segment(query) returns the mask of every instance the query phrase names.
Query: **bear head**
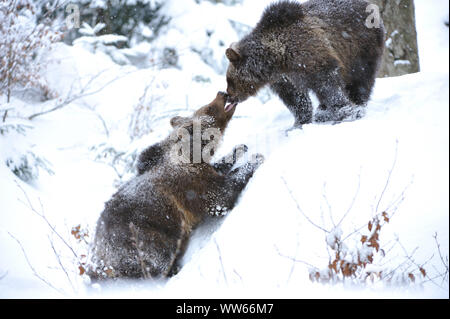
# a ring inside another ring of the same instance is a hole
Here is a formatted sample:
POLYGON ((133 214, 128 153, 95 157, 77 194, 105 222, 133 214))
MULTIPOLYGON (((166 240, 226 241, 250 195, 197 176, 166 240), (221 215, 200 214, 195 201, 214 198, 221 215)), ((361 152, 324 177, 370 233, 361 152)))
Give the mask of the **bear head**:
POLYGON ((226 110, 231 109, 239 103, 245 101, 248 97, 255 96, 258 91, 265 83, 258 75, 262 71, 257 69, 259 64, 251 55, 247 55, 239 48, 237 43, 232 43, 230 47, 226 51, 226 56, 230 62, 226 74, 227 88, 228 100, 229 104, 226 106, 226 110))
POLYGON ((222 138, 224 132, 235 111, 235 105, 225 112, 225 106, 228 95, 223 92, 219 92, 214 100, 210 103, 200 108, 189 117, 175 116, 170 121, 173 130, 168 138, 149 147, 141 153, 137 162, 137 172, 140 175, 156 167, 167 166, 168 163, 175 164, 188 164, 209 163, 222 138))
POLYGON ((228 98, 228 94, 224 92, 218 92, 215 99, 210 103, 198 109, 192 116, 188 117, 175 116, 170 121, 172 127, 176 130, 182 128, 184 128, 191 132, 195 122, 200 122, 202 129, 202 134, 205 129, 214 128, 219 130, 223 133, 228 123, 231 119, 234 113, 235 107, 225 110, 225 105, 228 98))

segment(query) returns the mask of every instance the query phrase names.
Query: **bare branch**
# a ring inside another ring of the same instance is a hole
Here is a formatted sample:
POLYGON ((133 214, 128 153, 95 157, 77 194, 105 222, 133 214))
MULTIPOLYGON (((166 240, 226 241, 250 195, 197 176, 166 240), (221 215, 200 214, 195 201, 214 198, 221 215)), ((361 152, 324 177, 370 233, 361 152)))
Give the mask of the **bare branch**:
POLYGON ((398 209, 398 208, 405 198, 405 194, 406 192, 413 183, 413 179, 411 179, 411 180, 405 187, 401 193, 397 198, 393 200, 391 204, 389 204, 385 211, 390 211, 391 213, 391 217, 394 216, 398 209))
POLYGON ((91 77, 84 87, 76 94, 72 96, 69 95, 65 100, 59 103, 53 107, 47 110, 40 112, 34 114, 28 117, 28 120, 31 120, 35 118, 55 111, 60 109, 77 100, 98 93, 114 82, 126 76, 127 75, 138 71, 134 70, 123 74, 122 75, 111 80, 106 83, 99 88, 91 91, 86 92, 89 88, 93 81, 99 77, 102 73, 107 70, 104 70, 91 77))
POLYGON ((329 233, 329 231, 314 223, 303 211, 299 205, 297 201, 293 195, 292 192, 283 176, 279 177, 281 178, 287 189, 292 199, 295 203, 298 210, 307 220, 310 223, 317 228, 325 232, 325 233, 329 233))
POLYGON ((63 295, 65 295, 65 293, 61 290, 55 287, 49 282, 38 274, 35 269, 32 265, 27 255, 23 246, 20 241, 16 238, 10 233, 8 231, 9 236, 14 240, 15 240, 20 247, 28 265, 30 268, 34 276, 36 277, 43 282, 48 286, 53 289, 59 293, 63 295))
MULTIPOLYGON (((72 253, 77 260, 79 259, 77 254, 74 250, 61 235, 57 232, 55 228, 48 220, 45 216, 43 212, 43 208, 42 204, 40 200, 39 201, 41 208, 42 213, 40 213, 36 210, 31 202, 31 201, 26 192, 20 185, 16 180, 15 182, 16 184, 23 193, 25 197, 28 204, 28 206, 33 212, 44 220, 48 226, 52 231, 64 244, 72 253)), ((26 205, 23 201, 19 200, 21 202, 26 205)))
POLYGON ((4 279, 8 274, 8 271, 5 271, 5 273, 1 275, 0 276, 0 280, 4 279))
MULTIPOLYGON (((295 260, 293 260, 294 262, 292 264, 289 274, 287 278, 287 282, 289 282, 291 278, 295 268, 295 260)), ((300 243, 298 239, 298 232, 297 234, 297 241, 296 245, 294 259, 297 256, 300 243)), ((275 246, 275 248, 278 252, 280 255, 280 253, 277 246, 275 246)))
POLYGON ((302 260, 297 259, 293 257, 285 255, 280 252, 278 247, 275 244, 274 246, 277 252, 280 256, 291 260, 295 262, 304 264, 311 268, 318 270, 319 268, 309 263, 302 260))
MULTIPOLYGON (((6 108, 4 111, 4 113, 2 117, 2 122, 4 123, 8 114, 8 111, 13 108, 6 108)), ((2 111, 3 113, 3 110, 2 111)))
POLYGON ((322 197, 324 200, 328 208, 328 211, 331 222, 334 228, 336 227, 336 225, 333 218, 332 209, 330 204, 326 195, 326 181, 323 186, 322 197))
POLYGON ((183 245, 186 240, 187 240, 186 235, 186 222, 183 220, 181 220, 181 233, 177 241, 177 246, 175 251, 172 256, 171 260, 166 271, 163 273, 163 277, 167 277, 176 265, 177 258, 178 258, 183 245))
MULTIPOLYGON (((414 253, 417 251, 418 247, 416 247, 413 251, 413 253, 409 254, 406 249, 401 243, 399 239, 397 237, 397 242, 404 252, 407 259, 409 261, 415 266, 418 268, 416 269, 422 269, 426 262, 428 262, 433 256, 427 261, 421 265, 417 264, 413 258, 414 253)), ((447 289, 443 287, 434 281, 434 279, 437 277, 432 278, 427 274, 425 274, 425 276, 428 280, 425 282, 430 282, 442 289, 447 290, 447 289)), ((441 276, 437 276, 438 279, 441 276)))
POLYGON ((140 264, 142 274, 144 279, 150 279, 151 277, 150 273, 148 271, 144 261, 143 258, 144 253, 141 249, 142 242, 140 242, 139 243, 138 232, 135 226, 132 222, 130 222, 129 227, 132 236, 131 238, 133 245, 136 249, 138 260, 140 264))
POLYGON ((57 253, 52 240, 50 237, 48 237, 50 244, 58 263, 59 264, 61 269, 64 273, 67 279, 73 290, 73 291, 77 291, 76 290, 68 273, 62 263, 59 253, 57 253))
POLYGON ((341 224, 350 212, 351 211, 353 207, 360 190, 361 171, 361 167, 360 170, 358 177, 358 183, 357 188, 355 192, 355 194, 349 207, 346 212, 340 220, 335 228, 340 226, 341 224))
POLYGON ((243 279, 241 275, 235 270, 237 269, 233 269, 233 272, 236 276, 237 274, 237 276, 242 283, 243 283, 243 279))
MULTIPOLYGON (((407 184, 401 193, 385 210, 385 212, 389 212, 390 214, 390 218, 392 218, 396 213, 400 204, 404 201, 406 192, 412 183, 412 180, 411 182, 407 184)), ((356 229, 343 238, 342 241, 344 241, 348 238, 357 233, 367 226, 368 225, 364 224, 362 226, 356 229)), ((389 176, 386 182, 384 190, 388 187, 390 179, 389 180, 389 176)), ((382 212, 377 214, 381 216, 382 212)), ((381 194, 380 199, 384 196, 382 195, 381 194)), ((394 159, 394 163, 393 167, 395 165, 395 161, 394 159)), ((352 208, 349 208, 349 212, 350 210, 352 208)), ((345 217, 347 213, 343 216, 345 217)), ((392 171, 391 169, 390 174, 392 171)), ((353 202, 352 205, 350 206, 353 206, 353 202)))
POLYGON ((378 209, 380 204, 382 200, 386 190, 389 184, 392 173, 395 167, 398 155, 398 140, 396 140, 395 151, 394 160, 391 169, 389 170, 387 179, 378 201, 375 209, 375 213, 378 213, 378 209))
POLYGON ((214 241, 214 242, 218 252, 219 258, 219 259, 221 266, 224 278, 226 285, 228 285, 227 277, 226 276, 225 269, 223 263, 221 252, 218 244, 215 238, 214 241))
POLYGON ((444 259, 441 252, 440 245, 437 239, 438 236, 436 231, 433 237, 435 240, 435 241, 438 251, 440 259, 445 269, 445 272, 440 275, 443 277, 443 281, 445 281, 449 274, 449 265, 448 256, 444 259))

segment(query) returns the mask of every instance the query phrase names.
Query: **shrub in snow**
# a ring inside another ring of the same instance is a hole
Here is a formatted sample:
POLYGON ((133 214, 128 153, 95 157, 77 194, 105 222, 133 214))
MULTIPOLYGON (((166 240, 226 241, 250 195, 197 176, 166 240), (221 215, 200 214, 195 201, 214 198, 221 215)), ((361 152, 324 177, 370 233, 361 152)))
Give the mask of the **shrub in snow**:
POLYGON ((25 137, 26 131, 33 127, 26 123, 16 122, 5 122, 0 124, 0 143, 9 139, 15 141, 14 145, 6 144, 2 148, 2 156, 1 158, 9 169, 18 177, 25 182, 29 182, 38 178, 40 170, 43 170, 50 174, 54 174, 50 167, 51 165, 46 159, 32 151, 33 146, 25 137), (20 138, 21 136, 25 138, 20 138))
POLYGON ((32 151, 27 151, 17 157, 10 157, 6 159, 6 164, 17 177, 26 182, 34 180, 39 176, 39 169, 43 169, 48 172, 52 174, 52 170, 49 167, 49 162, 33 153, 32 151))
POLYGON ((40 76, 40 72, 42 65, 39 58, 44 52, 50 48, 51 43, 59 41, 63 35, 50 26, 43 20, 37 24, 36 9, 32 0, 19 0, 17 1, 0 1, 0 94, 6 94, 8 104, 13 89, 27 89, 31 87, 38 88, 43 92, 43 96, 47 98, 51 95, 50 91, 45 82, 40 76))
POLYGON ((166 115, 164 113, 154 112, 155 105, 162 99, 162 95, 158 94, 157 90, 160 84, 153 80, 150 84, 145 87, 144 91, 137 104, 135 104, 131 117, 129 125, 129 135, 132 140, 138 139, 151 132, 152 132, 152 126, 156 120, 161 119, 161 115, 162 116, 166 115))
POLYGON ((105 24, 101 23, 97 24, 93 27, 89 26, 87 23, 83 22, 82 27, 79 31, 83 36, 73 41, 73 45, 79 45, 83 47, 89 51, 93 53, 100 51, 110 56, 114 62, 122 65, 124 64, 128 64, 129 62, 125 55, 121 53, 118 47, 124 44, 128 41, 127 37, 120 35, 113 34, 97 35, 101 30, 105 28, 105 24))
POLYGON ((94 152, 94 160, 99 162, 104 163, 112 167, 117 174, 117 178, 115 181, 116 186, 119 186, 123 181, 128 179, 132 177, 135 173, 135 164, 137 159, 138 151, 136 148, 131 148, 128 150, 122 150, 109 143, 102 143, 92 146, 89 150, 94 152))
POLYGON ((173 67, 178 67, 178 60, 179 58, 177 52, 175 48, 174 48, 167 47, 163 49, 162 68, 173 67))
MULTIPOLYGON (((133 45, 143 40, 151 41, 157 36, 161 28, 168 23, 169 19, 165 16, 161 14, 161 9, 164 3, 162 0, 98 0, 94 1, 88 0, 76 0, 70 2, 78 6, 80 14, 80 21, 91 25, 104 24, 104 28, 101 30, 100 35, 111 34, 118 34, 126 37, 131 41, 127 44, 133 45)), ((81 34, 74 28, 69 35, 69 41, 72 41, 81 34)))
POLYGON ((367 225, 367 232, 362 234, 358 233, 350 234, 344 237, 342 231, 338 226, 326 234, 326 242, 330 251, 330 260, 326 268, 322 269, 316 268, 310 268, 310 272, 309 276, 311 281, 323 283, 348 283, 357 285, 380 284, 388 286, 401 286, 423 282, 427 275, 426 271, 422 265, 417 265, 410 259, 408 259, 392 269, 382 265, 386 255, 385 249, 381 247, 380 234, 383 226, 390 222, 390 218, 386 212, 382 212, 374 217, 367 225), (354 239, 357 237, 360 239, 355 241, 353 245, 347 245, 343 242, 347 239, 354 239))

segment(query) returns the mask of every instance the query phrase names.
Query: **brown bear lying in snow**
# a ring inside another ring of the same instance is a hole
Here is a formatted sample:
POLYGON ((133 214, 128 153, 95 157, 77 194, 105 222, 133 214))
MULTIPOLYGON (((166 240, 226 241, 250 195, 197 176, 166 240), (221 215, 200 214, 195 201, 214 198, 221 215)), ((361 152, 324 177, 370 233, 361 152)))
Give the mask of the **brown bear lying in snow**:
POLYGON ((210 216, 222 216, 234 207, 240 194, 263 159, 258 153, 252 161, 232 170, 237 158, 248 150, 244 145, 235 148, 234 152, 214 165, 209 162, 234 112, 234 108, 225 112, 224 107, 228 94, 219 92, 211 103, 199 109, 190 117, 175 117, 170 121, 174 131, 169 137, 143 151, 138 160, 138 175, 122 186, 105 205, 97 224, 93 248, 92 266, 89 272, 91 279, 96 280, 111 278, 160 278, 175 275, 180 266, 180 261, 185 251, 192 231, 210 216))

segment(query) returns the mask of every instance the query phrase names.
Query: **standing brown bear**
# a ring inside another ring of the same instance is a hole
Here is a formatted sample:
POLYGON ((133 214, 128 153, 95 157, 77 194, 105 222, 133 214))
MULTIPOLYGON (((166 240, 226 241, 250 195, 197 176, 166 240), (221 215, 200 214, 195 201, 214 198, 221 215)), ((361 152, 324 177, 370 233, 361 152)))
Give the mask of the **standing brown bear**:
MULTIPOLYGON (((384 49, 384 30, 381 20, 374 23, 367 23, 372 19, 373 7, 367 0, 311 0, 302 4, 291 1, 280 1, 267 7, 260 20, 252 32, 226 50, 226 55, 230 62, 227 72, 227 93, 230 95, 228 109, 254 95, 266 84, 281 98, 295 118, 294 126, 299 127, 303 124, 312 122, 313 116, 312 104, 308 94, 310 90, 316 94, 320 104, 314 120, 321 122, 342 120, 352 113, 353 105, 364 105, 369 99, 384 49)), ((380 15, 373 15, 376 20, 380 15)))
POLYGON ((218 218, 233 208, 240 194, 257 168, 262 162, 262 156, 257 154, 252 161, 232 170, 236 160, 248 149, 243 145, 236 147, 232 154, 212 165, 209 161, 234 112, 234 108, 226 112, 224 108, 227 97, 226 93, 219 92, 213 102, 197 110, 192 117, 176 117, 172 119, 173 133, 167 138, 143 151, 138 159, 138 175, 122 186, 107 203, 98 221, 92 250, 93 254, 90 276, 93 281, 110 278, 161 278, 175 274, 180 266, 180 261, 186 249, 192 230, 210 217, 218 218))

